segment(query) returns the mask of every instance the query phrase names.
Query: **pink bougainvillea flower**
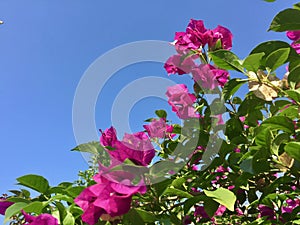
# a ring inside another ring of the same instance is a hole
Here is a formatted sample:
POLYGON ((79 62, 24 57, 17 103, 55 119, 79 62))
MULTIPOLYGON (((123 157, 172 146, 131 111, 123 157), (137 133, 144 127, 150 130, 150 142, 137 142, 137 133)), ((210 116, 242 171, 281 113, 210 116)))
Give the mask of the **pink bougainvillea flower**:
POLYGON ((201 64, 201 65, 197 67, 192 70, 193 79, 198 83, 198 85, 205 89, 214 89, 218 86, 219 86, 223 87, 228 80, 229 76, 228 72, 224 70, 215 68, 215 67, 209 64, 201 64))
POLYGON ((198 49, 201 45, 201 41, 194 35, 190 33, 182 32, 176 32, 175 35, 173 44, 175 45, 176 51, 180 54, 186 54, 190 52, 190 50, 194 50, 198 49))
POLYGON ((244 212, 239 208, 235 208, 235 210, 237 214, 237 216, 243 216, 244 214, 244 212))
POLYGON ((293 41, 291 45, 291 47, 295 49, 298 54, 300 54, 300 43, 296 43, 300 40, 300 30, 296 30, 298 31, 287 31, 287 33, 286 34, 289 39, 293 41))
POLYGON ((300 43, 293 42, 291 45, 292 49, 293 47, 297 53, 300 54, 300 43))
POLYGON ((214 217, 209 217, 209 216, 206 212, 204 206, 196 206, 195 209, 194 216, 197 217, 197 222, 199 222, 201 218, 207 219, 211 219, 211 221, 215 221, 214 216, 222 216, 226 210, 226 207, 222 205, 219 205, 218 209, 216 211, 213 216, 214 217))
POLYGON ((216 216, 222 216, 226 210, 226 207, 222 205, 219 205, 219 206, 217 210, 214 214, 216 216))
POLYGON ((24 211, 22 209, 22 215, 23 213, 26 223, 24 224, 33 225, 59 225, 58 220, 56 218, 49 214, 41 214, 38 216, 32 216, 28 214, 24 211))
POLYGON ((276 215, 274 209, 271 208, 267 206, 260 204, 258 207, 259 211, 260 211, 258 215, 258 218, 265 217, 266 217, 267 220, 276 220, 276 215))
POLYGON ((297 31, 287 31, 286 34, 289 39, 293 41, 296 41, 300 39, 300 30, 295 30, 297 31))
POLYGON ((223 116, 222 115, 224 114, 219 114, 215 115, 212 115, 211 117, 216 119, 216 125, 223 125, 224 123, 223 116))
POLYGON ((195 209, 194 215, 195 217, 199 217, 200 219, 203 218, 210 218, 208 214, 206 212, 204 208, 204 206, 196 206, 195 209))
POLYGON ((283 214, 284 213, 292 213, 295 208, 299 206, 300 206, 300 199, 294 199, 296 200, 291 199, 287 199, 286 202, 286 206, 283 206, 281 210, 283 214))
POLYGON ((6 209, 12 205, 13 204, 15 203, 11 202, 10 202, 5 199, 7 198, 0 197, 0 213, 1 215, 5 215, 5 213, 6 209))
POLYGON ((148 134, 151 138, 163 138, 165 137, 167 133, 171 135, 171 134, 173 130, 173 126, 171 126, 167 124, 165 119, 164 118, 160 118, 160 119, 157 120, 157 119, 152 120, 150 124, 149 125, 145 125, 143 126, 146 130, 148 134))
POLYGON ((167 60, 164 66, 164 67, 169 75, 172 74, 177 74, 179 75, 186 74, 190 73, 193 68, 197 66, 196 65, 194 62, 192 57, 191 56, 187 57, 179 55, 173 55, 167 60))
POLYGON ((215 50, 217 42, 219 41, 221 42, 221 46, 220 46, 222 49, 229 50, 232 48, 232 33, 228 29, 224 27, 219 25, 218 27, 212 30, 210 30, 206 32, 206 36, 209 48, 209 49, 214 50, 215 50))
POLYGON ((195 118, 199 118, 199 117, 198 113, 197 115, 194 108, 193 105, 196 101, 196 97, 194 95, 189 93, 187 88, 186 85, 182 84, 178 84, 167 88, 166 94, 168 98, 168 102, 172 107, 172 111, 176 112, 177 116, 182 119, 195 118))
POLYGON ((97 184, 90 186, 83 190, 81 194, 73 201, 82 208, 84 212, 82 215, 82 220, 88 224, 93 225, 97 223, 100 217, 104 215, 108 215, 112 217, 120 216, 128 212, 130 208, 132 199, 132 195, 139 193, 144 194, 146 191, 146 187, 142 179, 139 184, 135 186, 132 183, 134 176, 133 174, 123 171, 113 171, 106 173, 108 169, 104 169, 94 176, 94 180, 98 183, 97 184))
POLYGON ((140 132, 132 134, 125 134, 123 140, 121 141, 118 140, 115 128, 111 127, 103 132, 100 138, 100 143, 105 147, 110 147, 113 149, 108 151, 108 152, 112 158, 124 163, 125 159, 129 159, 137 165, 146 166, 150 164, 152 160, 155 155, 155 151, 153 146, 148 136, 144 132, 140 132))
POLYGON ((207 30, 204 26, 204 24, 202 20, 199 20, 191 19, 187 27, 186 32, 187 33, 193 35, 195 37, 197 37, 198 42, 196 43, 200 43, 200 46, 205 46, 203 45, 207 44, 207 41, 205 37, 205 34, 207 30))

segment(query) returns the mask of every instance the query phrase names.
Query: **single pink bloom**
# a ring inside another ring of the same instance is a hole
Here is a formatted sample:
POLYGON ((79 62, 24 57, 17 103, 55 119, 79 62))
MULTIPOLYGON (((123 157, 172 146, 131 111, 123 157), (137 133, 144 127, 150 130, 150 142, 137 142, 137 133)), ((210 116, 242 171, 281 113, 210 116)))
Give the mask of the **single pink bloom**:
POLYGON ((222 205, 220 205, 217 210, 214 214, 216 216, 222 216, 226 210, 226 207, 222 205))
POLYGON ((287 206, 283 206, 282 209, 282 213, 292 213, 295 208, 299 206, 300 206, 300 199, 294 199, 296 200, 290 199, 288 199, 286 200, 287 206))
POLYGON ((223 87, 228 80, 229 76, 228 72, 224 70, 215 68, 215 67, 209 64, 201 64, 201 65, 193 69, 192 72, 193 78, 195 82, 197 82, 199 86, 205 89, 214 89, 218 86, 219 86, 223 87))
POLYGON ((295 30, 297 31, 287 31, 286 34, 289 39, 293 41, 296 41, 300 39, 300 30, 295 30))
POLYGON ((102 167, 103 170, 99 171, 99 174, 95 175, 94 179, 97 183, 97 184, 90 186, 83 190, 81 194, 73 201, 82 208, 84 212, 82 215, 82 220, 88 224, 93 225, 97 223, 99 219, 102 215, 108 215, 112 217, 119 216, 124 214, 128 212, 130 208, 132 199, 132 195, 139 193, 144 194, 146 191, 146 187, 142 179, 138 185, 133 185, 132 182, 135 176, 133 174, 123 171, 109 171, 109 168, 102 167))
POLYGON ((229 29, 219 25, 218 27, 213 30, 210 30, 206 32, 206 36, 209 48, 210 49, 214 49, 217 42, 218 41, 220 40, 222 49, 229 50, 232 48, 232 34, 229 29))
POLYGON ((237 214, 237 216, 243 216, 244 214, 244 212, 239 208, 235 208, 235 210, 237 214))
POLYGON ((187 33, 192 35, 197 38, 198 42, 196 43, 200 42, 200 46, 205 46, 203 45, 207 44, 207 41, 205 37, 205 34, 207 30, 204 26, 204 24, 202 20, 199 20, 191 19, 187 27, 186 32, 187 33))
POLYGON ((59 225, 58 220, 56 218, 49 214, 41 214, 38 216, 32 216, 28 214, 24 211, 22 209, 22 215, 23 213, 26 223, 24 224, 33 225, 59 225))
POLYGON ((233 150, 237 153, 240 153, 241 151, 241 149, 240 148, 236 148, 233 150))
POLYGON ((271 208, 267 206, 260 204, 258 207, 259 211, 260 211, 258 215, 258 218, 265 217, 266 217, 267 220, 276 220, 276 217, 274 209, 271 208))
POLYGON ((10 202, 5 199, 7 198, 0 197, 0 213, 1 215, 5 215, 5 212, 7 208, 14 204, 13 202, 10 202))
POLYGON ((292 42, 291 47, 294 48, 297 53, 300 54, 300 43, 292 42))
POLYGON ((192 57, 190 55, 189 57, 178 55, 173 55, 167 60, 164 66, 169 75, 172 74, 177 74, 179 75, 186 74, 190 73, 193 68, 197 66, 196 65, 194 62, 192 57))
POLYGON ((197 115, 194 108, 193 105, 196 101, 196 97, 194 95, 189 93, 187 88, 186 85, 182 84, 178 84, 167 88, 166 94, 168 98, 168 102, 172 107, 172 111, 176 112, 177 116, 182 119, 195 118, 199 118, 199 117, 198 113, 197 115))
POLYGON ((144 132, 140 132, 132 134, 125 134, 122 141, 118 141, 115 128, 111 127, 103 132, 100 138, 100 143, 105 147, 109 146, 114 149, 108 151, 108 152, 112 158, 121 162, 126 161, 124 160, 129 159, 133 162, 138 165, 145 166, 149 165, 155 155, 155 151, 153 146, 148 136, 144 132))
POLYGON ((164 138, 166 135, 166 133, 172 133, 174 127, 167 124, 165 119, 163 118, 159 118, 161 119, 153 119, 149 125, 145 125, 143 126, 146 130, 149 136, 149 137, 154 138, 164 138))
POLYGON ((188 33, 184 32, 176 32, 175 34, 174 41, 175 39, 174 43, 176 50, 179 54, 186 54, 190 52, 190 50, 194 50, 198 49, 201 45, 201 41, 193 34, 188 33))
POLYGON ((296 43, 300 40, 300 30, 296 30, 298 31, 287 31, 287 33, 286 34, 289 39, 293 41, 291 45, 291 47, 295 49, 298 54, 300 54, 300 43, 296 43))
POLYGON ((224 114, 216 114, 218 115, 213 115, 210 117, 217 119, 217 125, 223 125, 224 123, 224 121, 222 115, 224 114))
POLYGON ((210 218, 208 214, 206 212, 204 208, 204 206, 196 206, 195 209, 194 215, 195 217, 206 218, 210 218))

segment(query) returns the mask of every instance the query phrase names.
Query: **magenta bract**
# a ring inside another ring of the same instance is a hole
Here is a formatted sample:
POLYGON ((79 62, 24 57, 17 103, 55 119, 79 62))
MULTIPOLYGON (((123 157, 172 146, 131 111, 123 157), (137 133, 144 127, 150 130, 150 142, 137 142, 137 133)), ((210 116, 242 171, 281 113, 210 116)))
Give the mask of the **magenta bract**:
POLYGON ((32 216, 28 214, 24 211, 22 209, 22 215, 23 213, 26 223, 26 224, 31 225, 59 225, 58 220, 56 218, 49 214, 41 214, 38 216, 32 216))
POLYGON ((177 116, 182 119, 195 118, 199 118, 199 117, 198 113, 197 115, 194 108, 193 105, 196 101, 196 97, 194 95, 189 93, 187 88, 186 85, 182 84, 178 84, 167 88, 166 94, 168 98, 168 102, 172 107, 172 111, 176 112, 177 116))
POLYGON ((5 212, 7 208, 13 204, 15 203, 11 202, 10 202, 5 199, 7 198, 0 198, 0 213, 1 215, 5 215, 5 212))

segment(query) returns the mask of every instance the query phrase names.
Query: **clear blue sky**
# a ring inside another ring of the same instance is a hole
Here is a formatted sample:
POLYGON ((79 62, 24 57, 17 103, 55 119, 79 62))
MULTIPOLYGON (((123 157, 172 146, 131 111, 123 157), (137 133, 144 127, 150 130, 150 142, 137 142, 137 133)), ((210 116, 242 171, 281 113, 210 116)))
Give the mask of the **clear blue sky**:
MULTIPOLYGON (((271 39, 285 39, 285 34, 266 31, 273 17, 279 11, 291 6, 296 1, 280 0, 274 3, 267 3, 261 0, 201 1, 154 0, 150 1, 133 0, 123 1, 69 0, 61 1, 29 0, 25 1, 3 0, 0 3, 0 19, 5 22, 0 27, 0 101, 1 105, 0 118, 1 161, 0 168, 0 194, 14 188, 15 178, 28 173, 40 174, 48 178, 51 184, 55 185, 62 181, 72 181, 76 179, 78 170, 84 170, 88 165, 79 153, 73 153, 69 150, 76 146, 72 125, 72 107, 75 90, 84 72, 93 61, 109 50, 122 44, 142 40, 156 40, 173 41, 174 31, 183 31, 191 18, 204 20, 207 28, 213 28, 220 24, 230 29, 234 35, 233 50, 238 56, 245 57, 256 44, 271 39)), ((167 76, 160 63, 145 63, 140 65, 131 66, 117 73, 105 87, 97 103, 95 119, 98 127, 104 129, 110 126, 110 114, 111 102, 119 89, 132 80, 151 75, 167 76)), ((142 100, 133 108, 130 117, 130 123, 134 130, 142 129, 142 120, 153 115, 153 110, 167 105, 163 101, 153 99, 154 104, 147 106, 147 101, 142 100)))

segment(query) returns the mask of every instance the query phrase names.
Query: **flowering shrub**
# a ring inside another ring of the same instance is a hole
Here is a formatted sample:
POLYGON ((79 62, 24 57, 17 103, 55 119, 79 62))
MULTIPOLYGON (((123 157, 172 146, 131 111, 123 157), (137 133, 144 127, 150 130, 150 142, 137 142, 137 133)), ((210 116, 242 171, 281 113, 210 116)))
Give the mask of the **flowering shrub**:
POLYGON ((11 224, 87 225, 113 224, 300 224, 300 128, 300 69, 299 43, 300 37, 300 2, 291 9, 287 9, 276 15, 271 24, 270 30, 282 32, 287 30, 287 37, 293 41, 291 44, 281 41, 267 41, 256 46, 244 60, 240 59, 231 50, 233 36, 227 28, 220 26, 214 29, 207 29, 201 20, 191 19, 185 32, 176 32, 173 44, 177 52, 166 61, 164 67, 169 75, 192 74, 193 93, 186 84, 178 84, 167 89, 166 94, 169 104, 178 117, 183 120, 182 125, 169 123, 167 113, 163 110, 156 110, 156 117, 145 121, 144 130, 133 134, 125 134, 122 140, 117 139, 117 132, 114 127, 101 131, 100 142, 92 142, 77 146, 74 151, 88 152, 93 155, 90 169, 79 174, 79 180, 75 182, 64 182, 52 187, 44 177, 37 175, 27 175, 17 178, 19 184, 37 192, 39 196, 33 197, 27 189, 13 190, 10 196, 4 195, 0 200, 0 211, 11 224), (244 98, 240 98, 236 93, 243 85, 250 90, 244 98), (210 103, 205 95, 210 93, 219 96, 210 103), (279 74, 277 68, 287 66, 288 70, 287 74, 279 74), (239 72, 240 78, 231 79, 229 71, 239 72))

